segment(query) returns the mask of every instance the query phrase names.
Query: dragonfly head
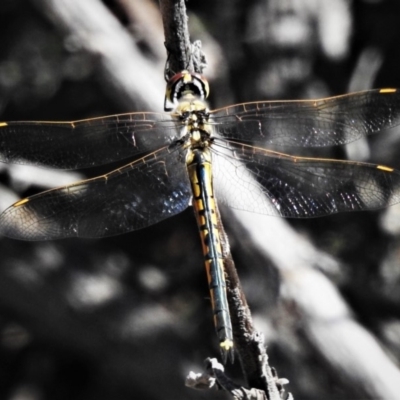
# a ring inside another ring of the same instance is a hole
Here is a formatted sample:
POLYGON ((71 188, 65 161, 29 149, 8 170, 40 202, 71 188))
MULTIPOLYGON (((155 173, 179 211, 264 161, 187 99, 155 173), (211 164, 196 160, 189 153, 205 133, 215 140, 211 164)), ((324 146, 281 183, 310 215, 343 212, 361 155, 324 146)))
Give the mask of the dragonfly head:
POLYGON ((164 111, 170 111, 178 105, 179 101, 188 96, 199 99, 204 100, 209 96, 209 86, 207 80, 202 75, 184 70, 174 75, 167 83, 164 106, 164 111))

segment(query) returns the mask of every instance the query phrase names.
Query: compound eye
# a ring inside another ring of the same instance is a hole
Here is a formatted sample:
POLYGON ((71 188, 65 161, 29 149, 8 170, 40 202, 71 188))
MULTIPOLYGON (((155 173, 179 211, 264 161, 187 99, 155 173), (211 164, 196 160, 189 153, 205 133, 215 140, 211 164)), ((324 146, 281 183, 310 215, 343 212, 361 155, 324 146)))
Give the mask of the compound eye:
POLYGON ((188 111, 183 111, 180 116, 180 119, 183 120, 187 120, 190 116, 190 112, 188 111))
POLYGON ((199 74, 195 73, 191 73, 187 71, 182 71, 171 78, 167 84, 165 100, 165 107, 164 107, 166 111, 172 109, 171 105, 176 104, 182 98, 184 94, 191 93, 195 96, 201 99, 205 100, 208 96, 209 92, 209 88, 207 80, 199 74))
POLYGON ((208 82, 205 77, 201 75, 196 73, 197 74, 192 74, 193 84, 196 85, 198 91, 198 95, 203 99, 207 99, 209 95, 210 89, 209 91, 209 86, 208 82))

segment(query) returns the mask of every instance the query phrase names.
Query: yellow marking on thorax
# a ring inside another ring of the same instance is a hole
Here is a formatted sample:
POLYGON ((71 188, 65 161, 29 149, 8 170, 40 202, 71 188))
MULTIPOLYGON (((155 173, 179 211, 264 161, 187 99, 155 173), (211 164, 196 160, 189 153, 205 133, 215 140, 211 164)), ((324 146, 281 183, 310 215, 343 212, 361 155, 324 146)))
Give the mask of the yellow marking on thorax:
POLYGON ((0 127, 4 127, 9 125, 5 122, 0 122, 0 127))
POLYGON ((194 143, 198 143, 201 139, 201 135, 199 131, 200 130, 196 130, 192 132, 191 133, 191 141, 194 145, 194 143))
POLYGON ((29 203, 29 199, 27 198, 20 200, 13 204, 13 207, 18 207, 23 205, 27 203, 28 201, 29 203))
POLYGON ((384 88, 386 89, 381 89, 380 88, 379 93, 393 93, 397 92, 397 89, 390 88, 384 88))
POLYGON ((393 172, 394 170, 395 169, 386 166, 380 165, 379 166, 378 164, 377 169, 382 170, 388 172, 393 172))
POLYGON ((187 96, 188 97, 184 100, 180 102, 180 103, 173 114, 182 114, 185 112, 207 111, 207 104, 202 100, 196 99, 195 97, 187 96))

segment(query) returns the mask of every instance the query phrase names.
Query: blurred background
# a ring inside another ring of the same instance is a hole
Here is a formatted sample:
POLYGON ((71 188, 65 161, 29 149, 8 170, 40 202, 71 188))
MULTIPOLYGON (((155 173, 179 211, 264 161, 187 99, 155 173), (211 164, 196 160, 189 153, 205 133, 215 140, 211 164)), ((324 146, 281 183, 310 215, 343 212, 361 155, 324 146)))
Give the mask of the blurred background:
MULTIPOLYGON (((14 400, 109 399, 173 399, 228 398, 226 394, 194 391, 183 386, 189 370, 202 371, 205 357, 219 357, 199 239, 191 208, 179 215, 147 229, 115 237, 95 240, 71 239, 54 242, 24 242, 0 238, 0 399, 14 400)), ((227 210, 223 210, 232 251, 258 329, 264 333, 270 362, 289 382, 288 389, 296 399, 395 399, 394 393, 400 393, 400 209, 396 205, 386 210, 336 215, 313 220, 285 220, 257 217, 265 229, 256 244, 250 216, 239 219, 227 210)), ((379 87, 400 87, 400 24, 400 2, 386 0, 218 0, 187 3, 191 40, 201 40, 208 63, 205 73, 211 85, 211 109, 245 101, 316 98, 379 87)), ((74 120, 130 111, 163 111, 164 93, 163 73, 166 57, 161 19, 157 2, 148 0, 2 0, 0 11, 0 120, 74 120)), ((1 164, 0 169, 0 207, 2 211, 14 201, 43 190, 109 171, 106 167, 67 172, 1 164)), ((341 149, 324 150, 321 156, 374 162, 399 168, 400 131, 395 129, 341 149)), ((227 366, 228 374, 240 380, 240 365, 227 366)))

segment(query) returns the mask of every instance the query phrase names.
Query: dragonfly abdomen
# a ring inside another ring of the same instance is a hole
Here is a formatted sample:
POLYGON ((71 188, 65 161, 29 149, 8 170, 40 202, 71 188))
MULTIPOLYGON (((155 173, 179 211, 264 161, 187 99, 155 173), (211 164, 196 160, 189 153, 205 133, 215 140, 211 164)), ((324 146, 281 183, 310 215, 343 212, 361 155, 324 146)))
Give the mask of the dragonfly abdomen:
POLYGON ((187 164, 193 195, 193 205, 201 237, 212 307, 214 316, 214 322, 216 330, 220 343, 222 353, 225 360, 229 354, 232 358, 233 344, 232 328, 226 292, 225 273, 222 253, 220 233, 219 233, 216 207, 217 207, 214 196, 211 167, 211 154, 208 148, 190 150, 187 160, 187 164))

